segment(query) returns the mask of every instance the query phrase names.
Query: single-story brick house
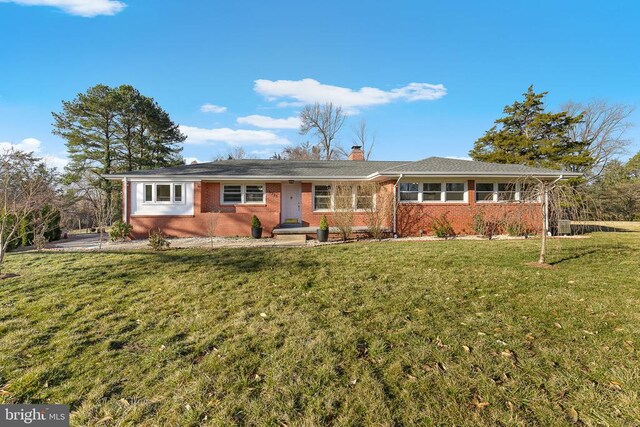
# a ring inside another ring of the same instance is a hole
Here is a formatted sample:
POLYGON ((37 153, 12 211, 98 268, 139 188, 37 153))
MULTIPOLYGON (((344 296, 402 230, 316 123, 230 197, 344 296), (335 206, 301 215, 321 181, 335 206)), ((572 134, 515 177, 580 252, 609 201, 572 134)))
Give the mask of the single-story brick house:
POLYGON ((326 215, 331 225, 335 214, 335 188, 351 184, 354 225, 364 230, 369 220, 368 209, 379 200, 381 190, 393 195, 393 211, 385 221, 388 229, 402 236, 427 234, 431 232, 434 219, 445 217, 457 234, 474 234, 474 219, 478 214, 500 216, 515 215, 532 230, 539 230, 542 216, 539 199, 524 198, 524 179, 555 180, 577 175, 561 171, 510 164, 499 164, 435 157, 414 161, 365 161, 361 147, 354 146, 347 160, 321 161, 258 160, 227 160, 140 171, 112 174, 107 178, 123 180, 123 219, 132 225, 134 238, 146 237, 150 229, 161 229, 168 237, 208 236, 215 216, 215 236, 250 236, 251 217, 255 214, 261 220, 265 235, 277 234, 284 226, 300 228, 301 233, 311 234, 319 224, 321 217, 326 215), (367 183, 376 183, 374 194, 362 190, 367 183))

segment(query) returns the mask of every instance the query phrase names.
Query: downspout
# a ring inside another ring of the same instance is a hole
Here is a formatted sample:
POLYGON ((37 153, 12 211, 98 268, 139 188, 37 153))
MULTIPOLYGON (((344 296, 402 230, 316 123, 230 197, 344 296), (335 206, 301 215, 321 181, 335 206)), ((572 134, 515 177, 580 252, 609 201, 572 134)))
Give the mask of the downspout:
POLYGON ((124 201, 123 206, 123 221, 124 223, 128 223, 128 186, 127 179, 125 176, 123 179, 123 197, 124 201))
POLYGON ((397 188, 400 181, 403 177, 403 174, 400 174, 398 179, 394 185, 393 208, 393 236, 397 238, 397 188))

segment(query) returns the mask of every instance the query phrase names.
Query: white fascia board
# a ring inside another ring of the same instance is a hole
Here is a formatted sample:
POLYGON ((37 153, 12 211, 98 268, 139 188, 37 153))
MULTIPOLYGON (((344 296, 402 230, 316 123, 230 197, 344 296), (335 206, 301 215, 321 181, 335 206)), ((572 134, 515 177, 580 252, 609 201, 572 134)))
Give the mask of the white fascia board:
MULTIPOLYGON (((499 178, 503 177, 520 178, 530 177, 533 178, 554 178, 561 177, 566 178, 583 176, 579 173, 565 173, 561 172, 555 173, 506 173, 484 172, 480 172, 471 174, 467 173, 442 173, 408 172, 403 172, 402 174, 403 178, 436 177, 465 177, 471 179, 479 177, 486 178, 499 178)), ((398 173, 390 174, 386 173, 383 173, 382 176, 397 177, 401 175, 398 173)))
POLYGON ((285 181, 289 180, 302 181, 322 180, 327 181, 343 180, 364 181, 369 180, 377 175, 370 175, 365 177, 343 176, 247 176, 192 176, 170 175, 127 175, 114 174, 102 176, 106 179, 115 180, 119 180, 126 178, 130 181, 135 181, 139 182, 146 181, 156 181, 160 180, 178 182, 207 181, 266 181, 270 182, 275 181, 285 181))

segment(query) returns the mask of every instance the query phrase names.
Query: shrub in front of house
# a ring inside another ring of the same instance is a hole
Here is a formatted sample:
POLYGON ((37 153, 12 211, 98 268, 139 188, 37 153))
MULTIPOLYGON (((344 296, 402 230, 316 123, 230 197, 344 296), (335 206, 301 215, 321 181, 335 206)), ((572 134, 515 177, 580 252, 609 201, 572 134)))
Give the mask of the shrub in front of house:
POLYGON ((131 232, 133 228, 130 224, 119 220, 114 222, 109 232, 110 240, 114 242, 119 241, 124 241, 131 232))
POLYGON ((160 229, 149 230, 149 246, 155 251, 159 251, 170 248, 170 243, 160 229))
POLYGON ((439 217, 432 220, 431 227, 436 237, 443 238, 447 238, 455 235, 455 233, 452 225, 448 218, 446 213, 445 213, 439 217))

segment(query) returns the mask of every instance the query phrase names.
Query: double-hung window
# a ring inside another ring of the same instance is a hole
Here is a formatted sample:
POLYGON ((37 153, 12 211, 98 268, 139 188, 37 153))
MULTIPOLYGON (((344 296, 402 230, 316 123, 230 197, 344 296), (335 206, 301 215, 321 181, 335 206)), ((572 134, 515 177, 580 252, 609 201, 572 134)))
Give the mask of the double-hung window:
POLYGON ((420 190, 419 192, 420 184, 418 183, 400 183, 400 201, 419 201, 419 196, 420 190))
POLYGON ((497 201, 516 201, 516 183, 497 183, 497 201))
POLYGON ((445 194, 445 201, 464 201, 465 187, 464 183, 446 183, 445 186, 446 189, 445 194))
POLYGON ((239 184, 224 184, 222 190, 222 204, 261 204, 265 202, 265 196, 264 185, 260 184, 249 184, 245 185, 239 184))
POLYGON ((476 201, 481 202, 494 202, 494 183, 476 183, 476 201))
POLYGON ((426 202, 438 202, 442 201, 442 183, 424 183, 423 185, 422 200, 426 202))
POLYGON ((145 183, 143 190, 143 199, 144 203, 152 204, 156 203, 161 204, 179 204, 184 202, 184 184, 180 183, 145 183))
POLYGON ((373 188, 370 186, 363 186, 361 185, 356 187, 356 210, 364 210, 371 209, 374 205, 374 199, 373 188))
POLYGON ((264 199, 264 185, 245 185, 245 203, 263 203, 264 199))
POLYGON ((314 185, 314 210, 327 210, 331 209, 331 185, 314 185))
POLYGON ((539 187, 537 185, 528 183, 521 183, 519 191, 519 200, 525 202, 538 202, 541 200, 540 191, 539 187))

